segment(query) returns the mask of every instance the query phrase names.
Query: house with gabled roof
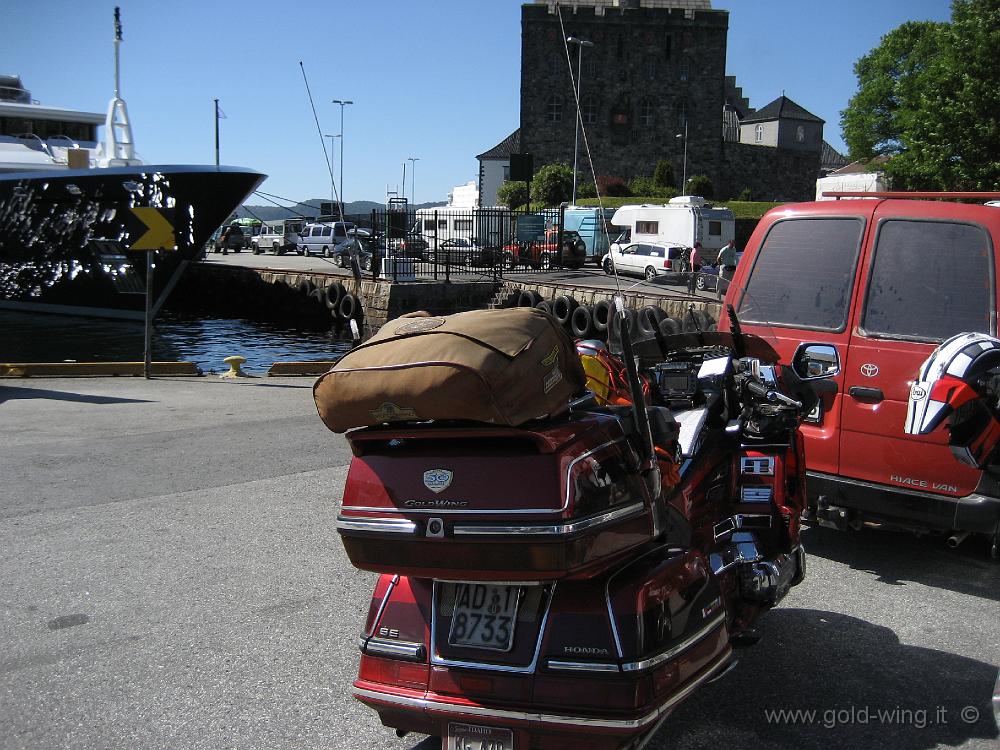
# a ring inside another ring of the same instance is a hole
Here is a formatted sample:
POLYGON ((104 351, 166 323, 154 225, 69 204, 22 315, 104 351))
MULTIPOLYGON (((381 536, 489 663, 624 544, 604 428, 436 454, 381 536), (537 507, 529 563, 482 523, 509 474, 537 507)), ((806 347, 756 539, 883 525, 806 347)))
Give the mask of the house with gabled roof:
POLYGON ((824 120, 812 114, 790 99, 782 95, 764 107, 754 112, 740 121, 740 143, 804 151, 820 151, 822 147, 824 120))
POLYGON ((476 157, 479 162, 479 175, 478 184, 480 205, 487 206, 497 205, 497 191, 503 182, 510 179, 510 159, 512 154, 520 153, 520 129, 518 128, 501 142, 476 157))

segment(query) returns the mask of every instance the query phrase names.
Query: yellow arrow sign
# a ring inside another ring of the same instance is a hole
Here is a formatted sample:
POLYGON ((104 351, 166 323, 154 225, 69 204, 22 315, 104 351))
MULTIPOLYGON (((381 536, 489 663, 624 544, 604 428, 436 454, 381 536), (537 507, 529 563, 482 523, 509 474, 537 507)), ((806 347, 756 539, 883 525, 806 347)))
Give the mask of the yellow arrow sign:
POLYGON ((146 231, 131 244, 129 249, 137 251, 142 250, 173 250, 176 246, 176 241, 173 224, 161 213, 161 210, 153 207, 132 207, 131 211, 145 227, 146 231))

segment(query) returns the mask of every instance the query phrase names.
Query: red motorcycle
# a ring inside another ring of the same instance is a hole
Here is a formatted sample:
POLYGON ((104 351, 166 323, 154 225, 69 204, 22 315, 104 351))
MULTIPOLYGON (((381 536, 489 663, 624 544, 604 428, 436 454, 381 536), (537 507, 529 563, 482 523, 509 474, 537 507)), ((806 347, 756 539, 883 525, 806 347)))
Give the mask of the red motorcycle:
MULTIPOLYGON (((380 574, 360 641, 361 663, 353 694, 399 734, 418 732, 441 737, 446 748, 636 748, 644 745, 674 708, 703 684, 721 676, 736 664, 734 650, 758 640, 757 619, 805 575, 805 554, 799 539, 799 516, 805 506, 805 465, 798 425, 813 402, 807 360, 779 367, 774 350, 760 337, 740 334, 738 325, 732 333, 700 332, 632 342, 628 333, 612 337, 610 349, 599 342, 579 342, 575 348, 589 388, 543 418, 512 425, 442 419, 419 420, 397 401, 380 404, 379 424, 347 432, 353 456, 336 525, 353 565, 380 574)), ((339 365, 343 377, 362 372, 380 383, 372 369, 402 367, 381 356, 381 364, 352 368, 349 353, 339 365)), ((323 420, 336 429, 331 393, 320 379, 315 392, 323 420)), ((422 366, 441 357, 430 338, 419 342, 422 366)), ((573 379, 569 360, 553 367, 562 383, 573 379)), ((431 324, 408 324, 396 330, 420 328, 432 335, 431 324)), ((336 393, 351 390, 341 380, 336 393)))

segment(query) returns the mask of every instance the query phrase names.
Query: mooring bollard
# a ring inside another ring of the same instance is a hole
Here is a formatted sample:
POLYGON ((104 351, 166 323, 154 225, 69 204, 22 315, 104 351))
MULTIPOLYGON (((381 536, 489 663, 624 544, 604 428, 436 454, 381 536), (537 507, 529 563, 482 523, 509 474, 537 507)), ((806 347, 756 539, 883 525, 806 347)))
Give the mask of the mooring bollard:
POLYGON ((225 358, 223 361, 230 367, 229 371, 219 376, 222 378, 250 377, 249 375, 241 370, 241 365, 246 362, 246 358, 239 355, 233 355, 225 358))

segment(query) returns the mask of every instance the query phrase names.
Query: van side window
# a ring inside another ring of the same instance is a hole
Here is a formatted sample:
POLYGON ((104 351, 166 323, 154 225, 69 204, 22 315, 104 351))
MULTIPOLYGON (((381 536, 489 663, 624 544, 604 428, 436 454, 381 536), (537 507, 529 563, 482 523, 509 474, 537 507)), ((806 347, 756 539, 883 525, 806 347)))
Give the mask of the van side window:
POLYGON ((984 230, 977 226, 940 221, 923 221, 892 219, 879 224, 861 327, 869 335, 939 341, 961 332, 990 332, 994 308, 992 269, 993 263, 989 240, 984 230))
POLYGON ((658 233, 658 221, 637 221, 635 225, 635 234, 649 234, 654 235, 658 233))
POLYGON ((843 330, 846 326, 854 278, 865 221, 859 218, 819 218, 815 219, 793 219, 777 222, 770 229, 756 256, 738 311, 741 320, 753 323, 780 325, 834 331, 843 330))
POLYGON ((327 237, 331 236, 332 228, 329 226, 323 226, 321 231, 322 235, 322 236, 327 237))
POLYGON ((712 220, 708 224, 708 232, 710 236, 721 236, 722 232, 722 221, 712 220))

